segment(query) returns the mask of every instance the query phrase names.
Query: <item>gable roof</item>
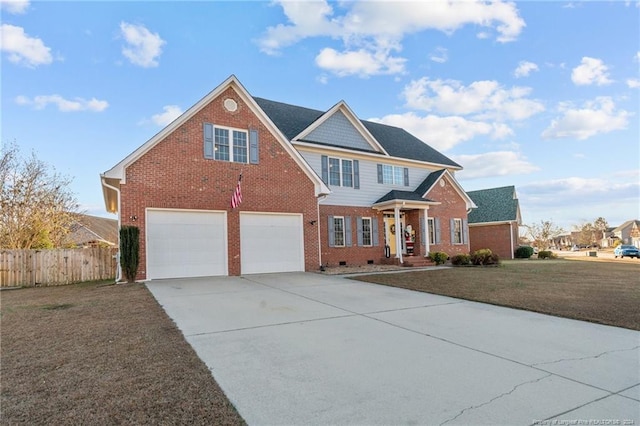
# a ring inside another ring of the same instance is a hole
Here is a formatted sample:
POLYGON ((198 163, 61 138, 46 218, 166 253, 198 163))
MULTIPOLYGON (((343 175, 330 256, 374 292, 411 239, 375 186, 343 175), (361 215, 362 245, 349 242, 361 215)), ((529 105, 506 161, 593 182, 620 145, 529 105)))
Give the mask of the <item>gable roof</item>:
POLYGON ((466 192, 478 207, 468 214, 468 220, 469 224, 500 222, 521 222, 519 205, 514 186, 507 186, 503 187, 466 192))
POLYGON ((640 220, 630 220, 626 221, 622 224, 614 229, 613 230, 614 232, 618 232, 621 231, 626 228, 633 225, 635 222, 636 227, 640 227, 640 220))
POLYGON ((76 245, 81 246, 90 243, 105 243, 116 246, 118 242, 118 221, 115 219, 79 214, 70 228, 70 233, 67 235, 66 240, 76 245))
POLYGON ((385 202, 394 200, 398 200, 415 201, 420 202, 433 203, 433 200, 426 199, 421 196, 417 193, 413 191, 392 190, 386 194, 375 202, 374 204, 384 203, 385 202))
MULTIPOLYGON (((375 142, 390 156, 400 158, 430 163, 454 168, 463 169, 460 165, 401 128, 358 119, 368 134, 375 138, 375 142)), ((298 135, 304 135, 304 130, 311 126, 318 120, 325 116, 326 112, 287 104, 257 97, 253 98, 285 136, 291 141, 295 140, 298 135)), ((333 110, 337 106, 343 106, 350 111, 344 102, 340 102, 329 111, 333 110)), ((380 153, 372 147, 369 152, 380 153)), ((316 141, 304 141, 317 144, 316 141)))
POLYGON ((285 150, 295 161, 314 184, 316 195, 325 195, 332 192, 318 175, 304 159, 298 151, 292 147, 287 136, 276 126, 255 101, 234 75, 231 76, 146 142, 122 160, 112 168, 101 175, 103 193, 107 210, 114 213, 118 207, 118 197, 116 185, 126 180, 126 168, 141 157, 206 106, 227 89, 231 87, 253 112, 276 137, 285 150))

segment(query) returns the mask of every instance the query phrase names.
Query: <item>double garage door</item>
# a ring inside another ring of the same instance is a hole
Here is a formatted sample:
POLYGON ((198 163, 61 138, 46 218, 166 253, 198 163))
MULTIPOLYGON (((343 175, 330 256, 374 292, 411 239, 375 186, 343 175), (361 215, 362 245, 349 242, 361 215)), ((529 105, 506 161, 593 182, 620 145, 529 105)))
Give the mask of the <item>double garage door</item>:
POLYGON ((240 213, 240 235, 228 235, 226 212, 208 211, 148 209, 147 214, 147 279, 228 275, 228 240, 240 242, 241 274, 276 272, 304 271, 304 250, 301 214, 240 213))

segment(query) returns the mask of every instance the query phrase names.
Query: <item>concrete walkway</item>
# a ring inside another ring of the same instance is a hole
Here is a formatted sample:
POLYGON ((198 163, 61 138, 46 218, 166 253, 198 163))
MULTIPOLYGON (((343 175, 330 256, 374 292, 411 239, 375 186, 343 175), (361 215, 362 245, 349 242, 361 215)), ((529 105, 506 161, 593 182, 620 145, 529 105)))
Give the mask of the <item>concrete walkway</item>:
POLYGON ((568 424, 640 425, 640 332, 594 324, 411 291, 353 281, 346 278, 309 273, 294 273, 154 281, 146 285, 186 337, 249 425, 329 425, 482 424, 495 425, 568 424))

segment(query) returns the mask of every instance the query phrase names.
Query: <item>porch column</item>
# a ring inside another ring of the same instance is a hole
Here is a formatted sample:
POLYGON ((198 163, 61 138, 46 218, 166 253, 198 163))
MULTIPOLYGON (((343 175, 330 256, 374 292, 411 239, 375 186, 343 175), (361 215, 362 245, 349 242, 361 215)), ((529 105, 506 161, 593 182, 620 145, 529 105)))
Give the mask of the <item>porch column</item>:
POLYGON ((424 226, 425 233, 424 231, 425 241, 425 250, 424 257, 428 257, 428 256, 430 249, 430 243, 429 239, 430 231, 428 225, 428 207, 423 209, 424 222, 423 226, 424 226))
POLYGON ((394 208, 394 217, 396 230, 395 234, 396 246, 396 257, 402 265, 403 262, 402 253, 402 239, 403 235, 402 228, 400 220, 400 208, 396 205, 394 208))

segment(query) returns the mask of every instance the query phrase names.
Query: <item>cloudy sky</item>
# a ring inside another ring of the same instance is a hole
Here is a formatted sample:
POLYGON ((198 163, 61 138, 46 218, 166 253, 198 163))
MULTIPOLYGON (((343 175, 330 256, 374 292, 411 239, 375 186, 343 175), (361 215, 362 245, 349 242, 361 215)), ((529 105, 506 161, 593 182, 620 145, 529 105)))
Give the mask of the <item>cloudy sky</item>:
POLYGON ((566 228, 603 216, 612 226, 640 216, 640 8, 638 2, 613 1, 599 2, 394 2, 390 1, 216 2, 40 2, 1 0, 2 144, 16 142, 24 154, 32 151, 59 171, 74 178, 72 189, 88 214, 106 216, 98 177, 234 73, 252 95, 325 111, 343 99, 359 117, 403 127, 465 167, 457 176, 466 191, 515 184, 526 225, 549 219, 566 228))

